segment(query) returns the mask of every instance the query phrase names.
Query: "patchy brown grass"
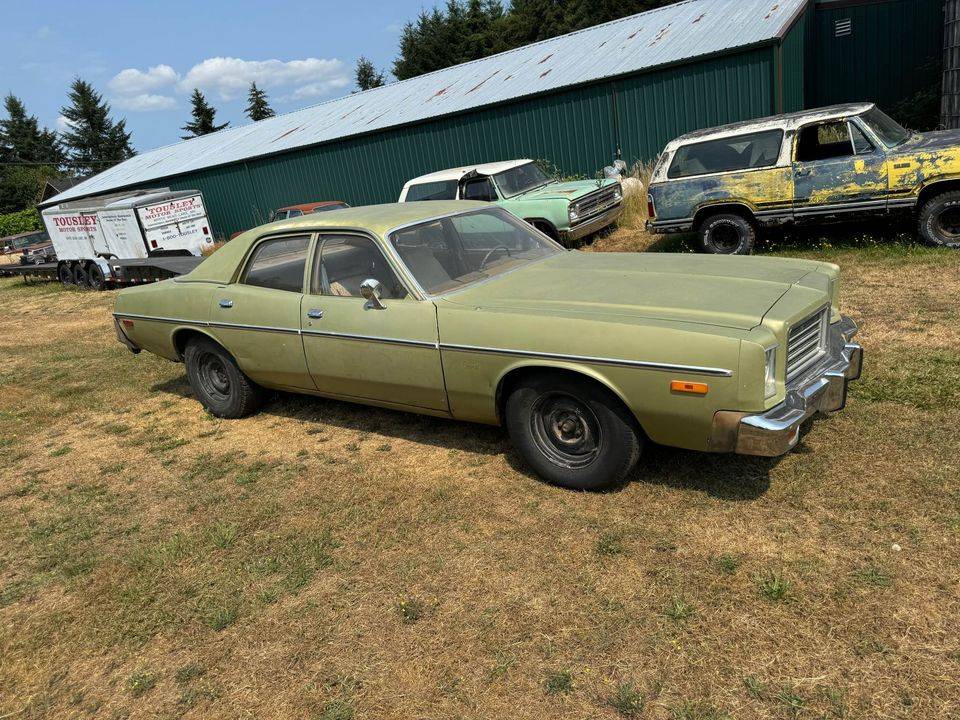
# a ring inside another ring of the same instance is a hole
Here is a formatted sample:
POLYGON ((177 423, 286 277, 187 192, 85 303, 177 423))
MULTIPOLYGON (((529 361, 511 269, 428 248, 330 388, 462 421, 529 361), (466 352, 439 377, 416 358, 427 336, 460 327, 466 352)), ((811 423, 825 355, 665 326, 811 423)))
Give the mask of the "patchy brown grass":
MULTIPOLYGON (((500 430, 284 395, 253 418, 232 422, 213 419, 190 397, 182 367, 146 355, 130 356, 113 338, 109 313, 114 296, 0 279, 0 528, 0 717, 584 718, 948 718, 960 714, 960 486, 960 361, 957 338, 960 254, 899 245, 833 246, 789 250, 842 265, 844 310, 862 322, 868 366, 844 413, 816 423, 797 451, 777 462, 648 448, 632 481, 614 492, 583 495, 543 485, 525 471, 500 430)), ((597 240, 593 249, 637 248, 646 240, 629 227, 597 240)))

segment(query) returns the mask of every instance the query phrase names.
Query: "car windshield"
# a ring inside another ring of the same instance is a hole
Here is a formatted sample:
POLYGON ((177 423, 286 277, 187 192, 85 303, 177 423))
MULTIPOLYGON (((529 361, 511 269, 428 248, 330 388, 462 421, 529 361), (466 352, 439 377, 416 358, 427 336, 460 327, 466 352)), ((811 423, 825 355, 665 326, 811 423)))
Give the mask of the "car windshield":
POLYGON ((542 169, 532 161, 497 174, 493 176, 504 197, 508 198, 548 184, 551 180, 542 169))
POLYGON ((860 116, 863 121, 879 138, 889 149, 901 144, 911 137, 911 132, 903 127, 877 108, 873 108, 860 116))
POLYGON ((494 207, 427 221, 395 231, 390 236, 390 242, 421 287, 431 295, 440 294, 484 280, 562 252, 562 247, 536 232, 528 225, 502 209, 494 207))

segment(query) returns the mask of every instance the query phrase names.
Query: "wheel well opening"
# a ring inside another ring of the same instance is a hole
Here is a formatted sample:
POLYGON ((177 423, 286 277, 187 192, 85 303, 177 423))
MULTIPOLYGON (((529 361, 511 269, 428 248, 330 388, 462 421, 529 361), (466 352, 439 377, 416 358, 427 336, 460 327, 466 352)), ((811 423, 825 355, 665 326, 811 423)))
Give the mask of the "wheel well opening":
POLYGON ((648 439, 640 422, 633 412, 620 396, 604 383, 588 374, 567 369, 548 366, 524 366, 510 371, 501 379, 496 391, 495 398, 497 417, 501 425, 504 425, 506 404, 507 399, 515 387, 527 377, 547 374, 585 381, 601 389, 619 402, 625 411, 627 416, 632 419, 643 438, 648 439))
POLYGON ((526 222, 542 232, 555 241, 559 241, 559 235, 553 224, 545 220, 539 219, 527 219, 526 222))
POLYGON ((207 340, 211 342, 217 342, 205 334, 196 330, 186 328, 175 331, 173 338, 173 343, 177 353, 181 362, 184 360, 184 356, 187 344, 192 339, 200 339, 207 340))
POLYGON ((702 222, 709 217, 718 214, 735 214, 740 216, 752 224, 755 220, 753 213, 748 207, 742 204, 733 203, 731 204, 724 204, 710 205, 699 210, 695 213, 693 224, 695 229, 699 229, 702 222))
POLYGON ((956 180, 946 180, 932 183, 922 188, 919 194, 916 207, 919 210, 931 199, 942 193, 960 191, 960 179, 956 180))

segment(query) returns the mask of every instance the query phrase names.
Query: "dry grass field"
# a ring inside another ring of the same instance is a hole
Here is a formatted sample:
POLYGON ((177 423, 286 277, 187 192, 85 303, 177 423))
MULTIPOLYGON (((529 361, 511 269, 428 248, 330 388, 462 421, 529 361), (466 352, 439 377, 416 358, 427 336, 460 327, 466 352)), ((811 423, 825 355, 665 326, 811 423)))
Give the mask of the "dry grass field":
MULTIPOLYGON (((789 240, 764 250, 833 260, 843 266, 843 309, 861 323, 867 365, 844 413, 816 422, 797 451, 779 460, 705 455, 649 446, 631 481, 609 493, 576 493, 547 486, 526 472, 500 430, 293 396, 279 396, 254 418, 219 422, 192 400, 182 366, 125 351, 114 339, 110 316, 114 296, 0 279, 0 718, 443 718, 716 720, 722 718, 953 718, 960 713, 960 254, 897 242, 850 237, 789 240)), ((638 230, 623 229, 597 240, 592 250, 685 250, 682 239, 654 240, 638 230)))

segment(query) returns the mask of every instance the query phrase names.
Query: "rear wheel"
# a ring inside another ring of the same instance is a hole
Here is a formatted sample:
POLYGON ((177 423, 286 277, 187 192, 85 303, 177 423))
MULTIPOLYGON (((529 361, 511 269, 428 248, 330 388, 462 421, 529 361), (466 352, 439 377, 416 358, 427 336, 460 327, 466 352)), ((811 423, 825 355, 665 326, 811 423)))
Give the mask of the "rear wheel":
POLYGON ((523 379, 510 393, 506 405, 506 424, 513 443, 529 466, 544 480, 563 487, 588 490, 602 488, 622 480, 635 465, 641 450, 640 434, 633 418, 617 397, 598 384, 584 378, 549 372, 523 379))
POLYGON ((922 239, 931 244, 945 247, 960 248, 960 191, 953 191, 940 194, 926 202, 921 209, 918 220, 919 232, 922 239))
POLYGON ((97 263, 91 263, 87 270, 87 284, 93 289, 99 291, 104 289, 106 283, 103 271, 97 263))
POLYGON ((74 278, 72 270, 67 263, 61 263, 57 269, 57 275, 58 279, 62 285, 69 285, 74 283, 74 278))
POLYGON ((83 287, 87 285, 88 281, 88 276, 84 266, 78 263, 73 270, 73 282, 78 286, 83 287))
POLYGON ((734 254, 749 255, 752 251, 756 238, 756 231, 752 223, 742 216, 734 213, 720 213, 708 216, 701 221, 698 227, 698 236, 702 251, 713 254, 734 254))
POLYGON ((248 378, 237 365, 231 356, 220 346, 208 339, 196 339, 190 341, 184 352, 184 359, 190 384, 197 398, 210 413, 218 417, 234 419, 249 415, 256 411, 262 402, 263 389, 248 378))

